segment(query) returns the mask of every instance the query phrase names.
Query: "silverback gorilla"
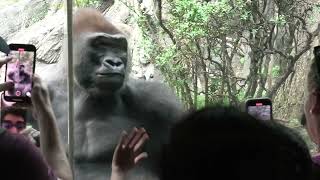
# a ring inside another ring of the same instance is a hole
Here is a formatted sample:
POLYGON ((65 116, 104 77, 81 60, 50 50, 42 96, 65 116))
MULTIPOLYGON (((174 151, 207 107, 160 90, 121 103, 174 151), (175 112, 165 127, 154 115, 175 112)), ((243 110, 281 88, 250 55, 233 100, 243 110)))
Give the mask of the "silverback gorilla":
MULTIPOLYGON (((73 23, 74 43, 75 107, 75 119, 74 132, 75 144, 74 148, 75 172, 75 176, 76 180, 102 180, 109 179, 113 152, 122 130, 128 131, 134 127, 144 127, 148 132, 150 136, 150 140, 146 146, 149 157, 130 173, 130 179, 144 179, 157 178, 156 171, 156 164, 162 144, 166 142, 170 126, 182 115, 183 111, 182 106, 174 95, 167 87, 160 83, 148 82, 141 80, 134 80, 127 77, 130 70, 130 54, 126 37, 113 25, 109 22, 98 12, 92 9, 81 9, 76 12, 73 23)), ((66 92, 64 88, 60 88, 50 93, 52 97, 52 102, 57 117, 58 123, 65 141, 67 136, 67 115, 66 92)), ((53 87, 61 87, 65 77, 61 77, 59 81, 53 81, 49 82, 49 86, 53 87)))

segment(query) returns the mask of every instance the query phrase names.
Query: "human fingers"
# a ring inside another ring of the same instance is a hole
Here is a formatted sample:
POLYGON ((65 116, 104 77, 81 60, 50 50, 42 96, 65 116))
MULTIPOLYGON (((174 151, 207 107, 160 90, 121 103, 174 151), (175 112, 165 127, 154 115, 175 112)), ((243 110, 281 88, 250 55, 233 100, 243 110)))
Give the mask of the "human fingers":
POLYGON ((12 82, 4 82, 6 83, 1 83, 0 86, 0 91, 4 91, 12 89, 14 87, 14 83, 12 82))
POLYGON ((5 64, 12 60, 14 58, 11 56, 7 56, 3 58, 0 58, 0 68, 5 64))
POLYGON ((119 150, 124 148, 123 145, 124 142, 127 137, 128 136, 126 131, 122 131, 122 132, 117 145, 114 151, 113 159, 113 163, 116 163, 118 156, 119 150))
POLYGON ((126 139, 124 143, 124 147, 128 147, 131 142, 135 136, 137 134, 138 130, 135 126, 132 131, 130 133, 127 139, 126 139))
POLYGON ((35 74, 32 79, 33 81, 33 91, 35 89, 36 90, 41 89, 42 86, 41 81, 38 75, 35 74))
POLYGON ((139 152, 142 148, 147 140, 149 140, 149 137, 147 133, 144 133, 140 139, 139 140, 134 147, 134 152, 139 152))
POLYGON ((134 159, 134 162, 135 164, 139 163, 142 159, 146 159, 148 156, 149 155, 145 152, 144 152, 140 154, 134 159))
POLYGON ((40 99, 40 96, 45 96, 46 94, 45 95, 45 90, 46 90, 43 85, 40 78, 35 74, 33 77, 33 85, 32 89, 31 96, 32 101, 36 101, 36 100, 40 99))
POLYGON ((122 131, 121 136, 119 140, 118 145, 120 148, 120 145, 123 150, 125 148, 124 144, 128 137, 128 135, 126 131, 122 131))
POLYGON ((129 148, 133 148, 137 143, 141 137, 142 137, 144 133, 146 133, 145 129, 143 128, 139 128, 135 136, 132 140, 129 145, 129 148))

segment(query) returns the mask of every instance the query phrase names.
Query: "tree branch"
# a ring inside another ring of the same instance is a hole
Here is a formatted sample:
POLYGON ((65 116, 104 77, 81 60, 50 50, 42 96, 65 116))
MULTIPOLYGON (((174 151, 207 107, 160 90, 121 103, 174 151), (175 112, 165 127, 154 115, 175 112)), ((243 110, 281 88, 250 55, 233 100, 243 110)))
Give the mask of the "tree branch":
POLYGON ((158 9, 156 15, 159 21, 159 24, 162 29, 168 34, 170 38, 174 45, 175 43, 176 45, 176 41, 172 32, 164 25, 162 17, 162 0, 157 0, 158 9))

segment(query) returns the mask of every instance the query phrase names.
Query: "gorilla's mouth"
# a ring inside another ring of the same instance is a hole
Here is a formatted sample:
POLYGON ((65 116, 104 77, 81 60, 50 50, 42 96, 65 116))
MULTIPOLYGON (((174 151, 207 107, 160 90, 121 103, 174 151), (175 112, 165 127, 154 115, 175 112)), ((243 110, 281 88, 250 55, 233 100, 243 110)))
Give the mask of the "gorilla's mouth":
POLYGON ((114 72, 110 73, 97 73, 95 74, 99 77, 108 77, 119 76, 123 77, 125 75, 123 73, 117 72, 114 72))

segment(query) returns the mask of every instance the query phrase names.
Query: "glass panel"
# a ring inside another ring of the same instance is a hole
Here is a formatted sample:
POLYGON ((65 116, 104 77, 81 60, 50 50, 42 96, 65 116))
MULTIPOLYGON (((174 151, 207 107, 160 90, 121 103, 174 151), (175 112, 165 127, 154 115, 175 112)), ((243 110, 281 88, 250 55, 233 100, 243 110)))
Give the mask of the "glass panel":
MULTIPOLYGON (((32 44, 37 48, 35 72, 49 88, 52 107, 63 143, 67 150, 77 180, 106 179, 110 177, 114 150, 123 130, 130 134, 133 127, 144 128, 151 137, 144 149, 151 155, 129 173, 130 178, 142 177, 150 179, 158 177, 157 168, 161 151, 169 135, 170 129, 188 109, 197 110, 213 104, 229 105, 240 108, 265 121, 273 120, 300 132, 313 154, 318 152, 320 129, 310 129, 311 125, 304 127, 300 122, 301 116, 305 113, 304 124, 310 122, 313 89, 319 89, 318 65, 314 60, 318 50, 312 48, 319 43, 319 20, 320 4, 315 1, 307 2, 303 0, 290 1, 262 0, 253 1, 187 0, 148 1, 122 0, 111 1, 93 0, 74 0, 72 8, 69 0, 0 0, 0 35, 8 43, 32 44), (308 135, 305 127, 310 127, 308 135)), ((10 71, 19 72, 11 77, 20 76, 20 65, 32 65, 32 55, 27 57, 29 63, 24 63, 20 48, 14 49, 19 62, 6 72, 5 66, 1 68, 1 82, 11 79, 10 71)), ((11 99, 18 100, 29 91, 20 90, 6 93, 12 99, 1 97, 1 108, 15 106, 11 99)), ((23 104, 18 106, 26 111, 26 127, 39 130, 38 122, 33 119, 31 111, 23 104)), ((19 129, 20 124, 6 121, 4 127, 19 129)), ((33 66, 27 66, 25 78, 32 75, 33 66)), ((21 86, 20 78, 16 90, 21 86)))

